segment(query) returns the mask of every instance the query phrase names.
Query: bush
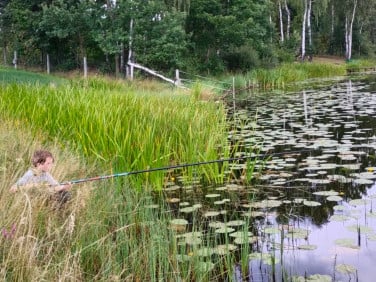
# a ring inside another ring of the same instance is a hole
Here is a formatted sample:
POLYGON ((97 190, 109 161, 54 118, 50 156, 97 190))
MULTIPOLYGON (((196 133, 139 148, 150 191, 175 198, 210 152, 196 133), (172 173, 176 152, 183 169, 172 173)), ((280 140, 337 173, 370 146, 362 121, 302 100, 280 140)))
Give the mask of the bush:
POLYGON ((244 45, 242 46, 234 49, 223 56, 223 58, 227 67, 229 71, 246 71, 250 69, 258 67, 260 64, 259 53, 250 46, 244 45))

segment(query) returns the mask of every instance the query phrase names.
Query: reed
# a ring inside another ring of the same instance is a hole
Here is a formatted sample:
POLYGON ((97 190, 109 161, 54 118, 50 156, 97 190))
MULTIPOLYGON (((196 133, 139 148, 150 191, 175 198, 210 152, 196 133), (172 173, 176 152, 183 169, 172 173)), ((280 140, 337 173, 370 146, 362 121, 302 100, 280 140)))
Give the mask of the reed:
POLYGON ((249 87, 253 88, 256 84, 260 90, 271 89, 284 89, 289 85, 296 82, 306 80, 312 78, 316 78, 346 75, 346 65, 337 65, 331 64, 304 62, 306 63, 294 63, 284 64, 272 69, 254 69, 241 76, 238 75, 236 81, 240 89, 249 87))
MULTIPOLYGON (((173 215, 162 199, 158 200, 152 187, 143 187, 143 189, 134 189, 130 182, 120 179, 97 183, 87 183, 81 186, 75 186, 72 191, 73 195, 71 203, 62 210, 51 209, 48 197, 36 196, 30 192, 11 194, 8 189, 18 176, 28 168, 30 156, 36 148, 49 147, 56 157, 56 165, 52 173, 58 178, 68 177, 77 170, 87 171, 97 173, 98 168, 90 166, 80 158, 78 153, 67 145, 63 147, 56 140, 48 141, 46 135, 29 131, 25 124, 2 119, 0 126, 2 168, 0 178, 0 229, 11 232, 11 236, 0 235, 1 279, 5 281, 90 281, 94 280, 105 281, 214 281, 218 276, 227 277, 225 271, 231 270, 234 260, 229 253, 224 260, 219 260, 222 269, 220 273, 210 268, 212 257, 199 257, 194 250, 190 256, 185 253, 190 247, 181 243, 177 231, 169 227, 173 215), (190 258, 182 262, 179 258, 183 256, 190 258)), ((200 230, 203 226, 194 226, 193 230, 200 230)), ((198 218, 192 222, 201 222, 198 218)))
MULTIPOLYGON (((113 81, 107 89, 105 81, 76 82, 60 87, 7 84, 0 91, 0 126, 2 167, 0 177, 0 227, 10 232, 13 226, 17 227, 11 237, 2 237, 0 241, 1 278, 6 281, 89 281, 93 280, 112 281, 213 281, 232 272, 235 257, 231 254, 216 259, 217 268, 212 269, 212 257, 200 257, 194 253, 187 255, 183 252, 195 248, 188 246, 182 247, 176 231, 169 227, 173 213, 157 195, 155 188, 163 185, 164 173, 155 173, 133 178, 128 177, 74 186, 72 202, 62 211, 51 210, 46 197, 35 197, 29 193, 10 194, 8 189, 28 167, 31 154, 36 148, 48 147, 56 157, 56 166, 53 175, 59 180, 121 170, 141 169, 185 162, 215 159, 219 156, 226 156, 225 119, 223 105, 202 101, 184 93, 173 93, 163 88, 157 93, 148 91, 160 86, 148 85, 142 93, 132 86, 113 81), (183 262, 178 258, 183 256, 189 259, 183 262)), ((185 173, 192 176, 203 173, 207 178, 221 181, 223 167, 207 165, 202 168, 189 168, 185 173)), ((192 229, 201 231, 200 220, 195 214, 192 222, 198 223, 192 229)))
POLYGON ((10 83, 18 83, 16 84, 23 83, 37 85, 49 85, 56 86, 65 84, 67 81, 66 79, 50 75, 43 74, 35 72, 31 72, 23 70, 17 70, 13 68, 2 66, 0 66, 0 82, 9 84, 10 83))
MULTIPOLYGON (((194 162, 218 158, 218 153, 225 155, 225 111, 222 105, 190 98, 189 94, 182 92, 171 93, 171 89, 158 92, 140 92, 123 84, 110 84, 107 90, 106 84, 97 80, 93 81, 89 80, 86 85, 78 85, 72 84, 62 87, 38 86, 39 87, 12 84, 2 87, 0 96, 2 116, 6 118, 17 119, 35 132, 43 128, 45 134, 53 138, 57 137, 62 142, 69 144, 80 151, 87 158, 91 161, 95 161, 105 172, 114 171, 127 171, 145 169, 180 163, 194 162)), ((141 174, 142 181, 155 184, 156 188, 161 187, 163 183, 163 172, 156 172, 152 174, 141 174)), ((217 169, 201 167, 197 169, 210 178, 215 180, 221 173, 217 169)))

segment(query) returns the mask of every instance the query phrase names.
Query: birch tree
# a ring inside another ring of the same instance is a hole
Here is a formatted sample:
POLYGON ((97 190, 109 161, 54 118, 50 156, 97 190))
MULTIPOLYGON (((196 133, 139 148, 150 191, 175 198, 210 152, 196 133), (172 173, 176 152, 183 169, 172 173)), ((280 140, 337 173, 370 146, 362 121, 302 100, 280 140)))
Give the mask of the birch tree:
POLYGON ((312 0, 308 0, 307 11, 307 20, 308 38, 308 42, 310 50, 310 53, 312 50, 312 30, 311 23, 312 5, 312 0))
POLYGON ((302 24, 301 41, 301 60, 303 60, 305 59, 306 51, 306 27, 307 23, 308 7, 308 0, 304 0, 304 8, 302 24))
POLYGON ((278 11, 279 17, 280 33, 280 40, 282 44, 284 41, 284 32, 283 17, 281 1, 279 0, 278 1, 278 11))
POLYGON ((284 9, 286 13, 287 21, 286 34, 286 38, 289 39, 290 39, 290 35, 291 21, 291 14, 289 6, 288 8, 287 0, 284 0, 284 9))
POLYGON ((352 56, 352 48, 353 30, 353 26, 355 18, 356 11, 358 3, 358 0, 350 0, 349 3, 348 10, 346 10, 345 21, 345 56, 346 60, 350 60, 352 56))

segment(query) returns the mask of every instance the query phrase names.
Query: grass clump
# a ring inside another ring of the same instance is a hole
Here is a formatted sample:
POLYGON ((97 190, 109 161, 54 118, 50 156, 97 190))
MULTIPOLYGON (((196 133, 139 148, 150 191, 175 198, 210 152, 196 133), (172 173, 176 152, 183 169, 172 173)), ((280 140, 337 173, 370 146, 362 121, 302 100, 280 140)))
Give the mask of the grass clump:
MULTIPOLYGON (((44 86, 30 86, 11 84, 4 86, 0 91, 1 113, 4 118, 18 120, 36 132, 42 128, 49 137, 55 137, 79 150, 86 157, 92 161, 96 161, 104 173, 140 170, 177 164, 211 160, 218 159, 220 155, 226 155, 225 147, 226 137, 225 111, 223 105, 199 100, 197 92, 193 100, 188 93, 165 89, 158 92, 150 91, 145 87, 145 92, 128 85, 115 82, 108 85, 102 81, 95 79, 95 81, 89 80, 83 85, 73 83, 67 86, 56 87, 44 86)), ((143 174, 138 177, 142 183, 151 183, 158 188, 163 185, 164 171, 148 174, 143 174)), ((211 166, 210 171, 200 171, 212 179, 220 181, 221 172, 211 166)), ((193 169, 187 169, 186 173, 190 174, 193 169)))
MULTIPOLYGON (((235 76, 235 89, 247 89, 254 88, 258 90, 269 90, 284 89, 289 85, 312 78, 322 78, 326 77, 346 75, 346 65, 344 64, 340 65, 327 63, 320 63, 310 62, 298 63, 292 63, 284 64, 272 69, 254 69, 245 74, 235 76)), ((229 85, 230 81, 228 81, 229 85)))
MULTIPOLYGON (((133 189, 130 182, 123 179, 99 182, 91 182, 72 186, 72 201, 62 209, 55 209, 50 198, 42 192, 38 195, 29 191, 11 194, 8 189, 14 182, 28 167, 32 153, 36 148, 48 147, 56 157, 56 164, 52 173, 58 179, 69 177, 76 171, 85 171, 89 173, 98 173, 98 168, 86 164, 77 152, 67 145, 63 147, 56 142, 48 141, 45 135, 33 133, 24 125, 3 118, 0 127, 0 148, 2 163, 0 178, 0 227, 2 231, 0 235, 0 259, 1 265, 0 278, 5 281, 149 281, 207 281, 214 280, 215 275, 212 268, 202 268, 202 265, 212 265, 211 257, 201 258, 185 255, 190 250, 178 240, 177 231, 170 226, 172 213, 162 200, 148 187, 141 189, 133 189), (189 259, 181 261, 182 257, 189 259)), ((231 269, 231 266, 223 266, 224 269, 231 269)))
POLYGON ((355 70, 363 68, 374 67, 376 67, 376 60, 368 59, 353 59, 351 60, 346 62, 346 68, 349 70, 355 70))
POLYGON ((5 84, 10 84, 15 83, 20 84, 20 83, 24 84, 41 85, 49 85, 56 86, 65 84, 67 81, 66 79, 50 75, 43 74, 35 72, 24 71, 2 66, 0 66, 0 83, 5 84))

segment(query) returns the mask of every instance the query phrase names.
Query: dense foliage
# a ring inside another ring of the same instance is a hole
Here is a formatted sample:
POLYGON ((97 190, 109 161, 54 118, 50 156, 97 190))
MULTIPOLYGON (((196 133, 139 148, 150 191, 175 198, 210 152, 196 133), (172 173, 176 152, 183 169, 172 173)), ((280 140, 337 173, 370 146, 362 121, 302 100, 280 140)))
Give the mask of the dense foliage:
POLYGON ((372 58, 376 53, 375 41, 376 2, 363 0, 234 0, 229 1, 207 0, 157 0, 153 1, 129 0, 108 1, 98 0, 6 0, 0 2, 0 46, 5 64, 10 64, 17 56, 17 63, 21 65, 46 68, 47 53, 53 70, 66 70, 82 68, 83 58, 86 57, 90 68, 112 73, 125 72, 128 61, 135 62, 171 76, 176 68, 188 72, 197 72, 213 74, 229 71, 248 71, 253 68, 273 66, 279 63, 317 54, 339 55, 349 60, 353 57, 367 56, 372 58))

